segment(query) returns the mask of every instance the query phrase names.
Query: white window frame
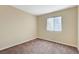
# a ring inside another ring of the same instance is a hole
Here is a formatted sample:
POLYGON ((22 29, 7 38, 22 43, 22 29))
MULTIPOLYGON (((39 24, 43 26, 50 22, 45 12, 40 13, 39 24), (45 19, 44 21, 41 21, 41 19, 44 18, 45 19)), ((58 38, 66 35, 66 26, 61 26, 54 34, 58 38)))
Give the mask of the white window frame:
POLYGON ((62 31, 62 17, 60 16, 55 16, 53 17, 47 18, 47 26, 46 27, 47 31, 60 32, 62 31), (59 23, 56 22, 58 19, 55 18, 59 17, 59 22, 60 21, 59 23), (58 27, 59 25, 59 29, 58 27), (48 26, 48 24, 49 24, 49 25, 48 26), (57 25, 58 25, 58 26, 57 27, 57 25), (58 28, 58 29, 57 30, 57 28, 58 28))

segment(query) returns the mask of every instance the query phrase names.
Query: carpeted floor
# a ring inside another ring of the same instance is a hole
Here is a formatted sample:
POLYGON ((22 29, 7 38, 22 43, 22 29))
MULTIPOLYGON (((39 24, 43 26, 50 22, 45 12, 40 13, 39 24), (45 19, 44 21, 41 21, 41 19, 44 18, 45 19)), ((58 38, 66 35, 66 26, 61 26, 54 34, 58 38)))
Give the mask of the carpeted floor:
POLYGON ((2 51, 0 51, 0 54, 77 54, 78 53, 77 48, 76 48, 69 46, 64 45, 53 42, 48 41, 40 39, 37 39, 30 41, 16 46, 6 49, 2 51))

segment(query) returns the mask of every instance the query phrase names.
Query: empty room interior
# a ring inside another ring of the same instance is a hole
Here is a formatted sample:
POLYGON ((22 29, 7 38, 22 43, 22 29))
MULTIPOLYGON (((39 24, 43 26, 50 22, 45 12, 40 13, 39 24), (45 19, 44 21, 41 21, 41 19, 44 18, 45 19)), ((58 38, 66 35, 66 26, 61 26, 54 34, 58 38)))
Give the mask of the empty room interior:
POLYGON ((77 5, 0 5, 0 54, 78 54, 79 48, 79 16, 78 18, 79 14, 79 6, 77 5))

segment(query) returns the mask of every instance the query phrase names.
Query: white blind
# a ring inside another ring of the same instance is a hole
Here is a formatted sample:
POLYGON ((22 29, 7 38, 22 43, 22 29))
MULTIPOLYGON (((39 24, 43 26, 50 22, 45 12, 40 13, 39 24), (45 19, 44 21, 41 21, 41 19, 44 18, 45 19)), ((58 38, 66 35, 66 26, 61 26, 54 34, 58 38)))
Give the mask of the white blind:
POLYGON ((58 31, 56 32, 61 31, 62 31, 62 25, 61 16, 57 16, 59 17, 55 17, 49 18, 47 20, 47 31, 58 31))

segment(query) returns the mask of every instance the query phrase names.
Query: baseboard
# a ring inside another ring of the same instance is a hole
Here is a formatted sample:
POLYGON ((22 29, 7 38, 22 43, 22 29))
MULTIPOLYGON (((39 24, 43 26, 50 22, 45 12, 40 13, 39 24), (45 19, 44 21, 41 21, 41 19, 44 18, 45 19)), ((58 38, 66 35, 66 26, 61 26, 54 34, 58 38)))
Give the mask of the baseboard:
MULTIPOLYGON (((68 45, 57 42, 52 41, 40 38, 33 38, 35 39, 31 39, 27 41, 19 43, 19 44, 11 46, 8 46, 4 48, 0 49, 0 51, 8 49, 19 45, 22 44, 32 41, 36 39, 44 40, 49 42, 56 43, 58 44, 67 46, 72 47, 77 49, 79 48, 72 46, 68 45)), ((79 51, 79 50, 78 50, 78 51, 79 51)))
POLYGON ((76 46, 73 46, 62 43, 58 42, 45 39, 41 38, 36 38, 39 39, 51 42, 56 43, 62 45, 68 46, 78 49, 76 46))
POLYGON ((0 51, 8 49, 14 47, 18 45, 23 44, 30 41, 37 39, 35 38, 31 39, 30 39, 26 41, 20 42, 17 44, 13 44, 15 45, 5 47, 0 49, 0 51))

